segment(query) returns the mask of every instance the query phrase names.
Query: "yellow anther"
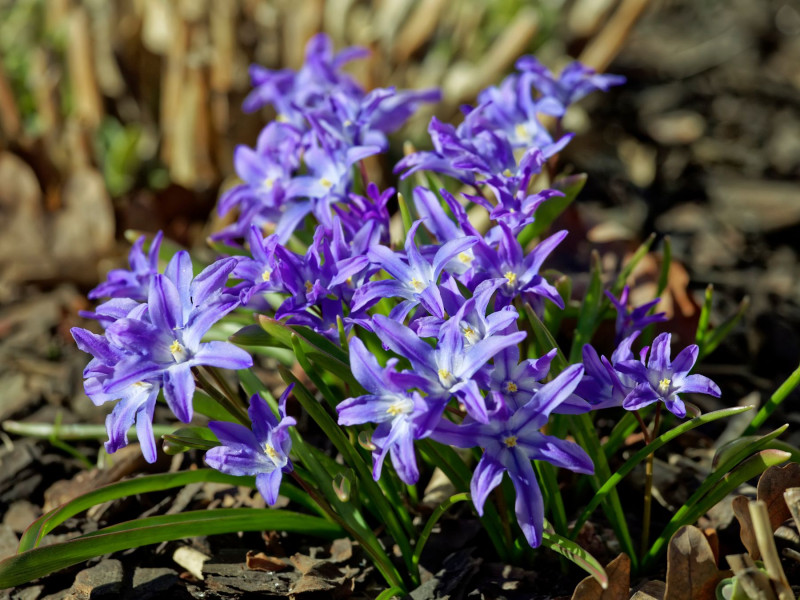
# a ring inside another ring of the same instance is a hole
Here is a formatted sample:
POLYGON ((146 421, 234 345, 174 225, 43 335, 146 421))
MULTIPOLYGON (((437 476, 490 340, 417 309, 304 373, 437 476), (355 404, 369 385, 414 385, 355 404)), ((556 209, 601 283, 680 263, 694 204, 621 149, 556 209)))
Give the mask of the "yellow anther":
POLYGON ((309 281, 307 280, 305 283, 305 290, 308 295, 309 292, 310 294, 313 289, 313 284, 309 281))
POLYGON ((410 282, 410 283, 414 288, 418 292, 423 290, 425 287, 423 283, 414 277, 410 282))
POLYGON ((523 124, 517 124, 515 127, 515 132, 517 136, 522 140, 527 141, 531 139, 530 134, 523 124))
POLYGON ((175 354, 180 352, 184 349, 178 340, 174 340, 170 346, 169 349, 172 354, 175 354))
POLYGON ((507 279, 507 283, 510 285, 514 285, 517 279, 517 274, 511 271, 507 271, 503 276, 507 279))
POLYGON ((347 285, 351 287, 353 286, 353 284, 352 277, 348 277, 346 280, 347 285))
POLYGON ((458 258, 461 262, 465 264, 469 264, 473 261, 473 257, 471 256, 465 252, 462 252, 458 254, 458 258))
POLYGON ((451 374, 448 370, 444 369, 439 369, 438 372, 439 377, 443 380, 447 380, 451 375, 451 374))
POLYGON ((348 127, 352 125, 353 124, 351 120, 349 119, 348 119, 344 121, 343 124, 344 127, 348 127))
POLYGON ((265 443, 264 451, 271 460, 276 461, 280 457, 275 449, 270 443, 265 443))
POLYGON ((274 180, 271 178, 266 178, 263 184, 265 188, 269 191, 273 188, 274 184, 274 180))
POLYGON ((501 173, 506 177, 511 177, 512 175, 512 174, 511 170, 507 168, 501 173))
POLYGON ((508 448, 512 448, 516 446, 517 444, 517 436, 511 436, 507 437, 503 440, 506 445, 508 448))
POLYGON ((514 382, 510 381, 508 381, 505 386, 507 392, 512 393, 514 393, 518 391, 518 387, 514 382))
POLYGON ((262 281, 266 282, 270 282, 271 272, 269 269, 265 269, 261 275, 262 281))
POLYGON ((659 390, 662 394, 666 394, 670 390, 671 380, 667 378, 663 378, 659 383, 659 390))
POLYGON ((333 186, 333 182, 326 178, 321 178, 319 182, 324 188, 328 189, 332 187, 333 186))
POLYGON ((288 117, 284 114, 283 113, 279 113, 276 117, 276 121, 283 123, 287 122, 289 121, 288 117))
POLYGON ((464 334, 468 339, 473 337, 476 336, 476 332, 471 327, 467 326, 463 331, 464 334))
POLYGON ((405 408, 404 403, 400 402, 395 402, 386 409, 387 413, 393 416, 397 416, 406 412, 405 408))

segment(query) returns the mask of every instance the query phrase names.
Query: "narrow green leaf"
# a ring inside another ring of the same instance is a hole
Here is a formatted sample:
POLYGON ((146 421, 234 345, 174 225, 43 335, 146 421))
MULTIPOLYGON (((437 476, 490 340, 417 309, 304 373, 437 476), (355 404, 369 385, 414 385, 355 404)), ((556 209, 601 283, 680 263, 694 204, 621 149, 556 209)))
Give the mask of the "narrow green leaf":
POLYGON ((742 318, 749 308, 750 302, 749 297, 745 296, 742 300, 736 313, 727 319, 720 325, 704 335, 703 343, 700 345, 699 360, 712 353, 738 323, 742 318))
POLYGON ((539 206, 536 211, 535 221, 521 232, 519 238, 520 243, 524 248, 533 240, 541 236, 575 199, 583 188, 587 179, 587 174, 575 174, 558 179, 552 183, 552 188, 562 192, 564 196, 551 198, 539 206))
POLYGON ((441 517, 450 507, 459 502, 465 501, 469 501, 471 498, 469 493, 464 492, 452 496, 437 507, 430 516, 418 538, 412 560, 413 564, 417 567, 424 547, 435 525, 441 517))
POLYGON ((638 427, 638 423, 633 413, 629 411, 625 411, 623 415, 619 420, 612 430, 603 446, 604 453, 610 458, 619 448, 624 442, 638 427))
POLYGON ((623 289, 627 281, 640 261, 647 255, 655 239, 655 234, 651 234, 637 249, 633 255, 620 272, 617 278, 611 288, 611 293, 615 296, 619 296, 623 289))
POLYGON ((695 338, 697 344, 702 347, 709 325, 710 314, 713 295, 713 284, 709 284, 705 291, 704 301, 699 318, 695 338))
POLYGON ((751 409, 752 407, 747 406, 719 410, 711 412, 689 420, 662 434, 649 444, 639 450, 624 463, 614 474, 609 477, 597 491, 576 522, 571 531, 570 537, 574 539, 584 524, 610 491, 616 487, 622 479, 651 454, 672 440, 686 432, 697 427, 716 420, 732 416, 751 409))
POLYGON ((545 354, 552 349, 556 349, 557 353, 552 363, 551 370, 551 374, 556 375, 566 368, 567 362, 555 339, 547 328, 528 304, 524 303, 522 307, 525 314, 532 328, 534 334, 532 343, 536 344, 539 356, 545 354))
POLYGON ((328 539, 334 539, 344 534, 339 526, 317 517, 281 510, 233 508, 195 511, 145 518, 109 527, 79 538, 45 547, 28 550, 0 561, 0 589, 13 587, 33 580, 58 570, 104 554, 155 543, 192 537, 244 531, 278 530, 309 534, 328 539))
POLYGON ((169 455, 173 455, 185 452, 190 449, 196 449, 207 450, 220 445, 219 442, 210 430, 206 427, 182 427, 168 434, 162 435, 164 452, 169 455))
POLYGON ((671 258, 672 254, 671 247, 671 240, 668 235, 663 238, 663 243, 661 265, 659 276, 656 296, 660 297, 667 287, 669 280, 669 275, 671 264, 671 258))
POLYGON ((542 545, 551 550, 563 556, 591 575, 600 585, 605 590, 608 586, 608 577, 602 565, 588 552, 574 542, 563 537, 555 533, 545 530, 542 534, 542 545))
POLYGON ((566 536, 568 532, 567 517, 565 508, 558 482, 554 466, 548 462, 537 460, 533 462, 538 481, 540 482, 546 508, 549 509, 550 518, 556 532, 566 536))
POLYGON ((800 365, 779 387, 772 395, 767 403, 763 405, 755 416, 753 420, 742 435, 749 435, 755 433, 758 429, 766 420, 787 397, 793 391, 800 385, 800 365))
POLYGON ((398 192, 397 197, 400 212, 403 224, 404 232, 404 239, 411 228, 413 221, 408 205, 403 194, 398 192))
MULTIPOLYGON (((596 491, 602 488, 603 484, 611 478, 611 471, 589 414, 568 415, 570 427, 578 443, 594 459, 595 473, 589 478, 596 491)), ((627 521, 627 516, 622 507, 617 490, 613 487, 602 500, 603 508, 622 546, 623 551, 627 553, 631 559, 634 570, 638 562, 627 521)))
POLYGON ((690 507, 686 513, 680 515, 676 513, 660 536, 654 542, 643 561, 642 568, 646 570, 652 568, 655 561, 666 547, 669 540, 679 528, 685 524, 695 522, 712 507, 721 501, 743 483, 758 476, 771 466, 775 466, 785 462, 791 457, 790 453, 773 449, 766 449, 759 452, 749 458, 733 470, 726 474, 708 492, 701 502, 691 505, 688 500, 685 506, 690 507))
POLYGON ((224 474, 212 469, 204 468, 192 471, 142 476, 101 487, 80 496, 50 511, 35 521, 23 534, 19 544, 19 552, 33 549, 44 536, 66 520, 79 513, 103 502, 136 495, 180 487, 199 482, 227 483, 233 485, 247 485, 254 487, 254 478, 238 477, 224 474))
POLYGON ((599 254, 593 250, 592 259, 591 280, 581 307, 569 355, 569 364, 580 362, 582 349, 585 344, 589 343, 600 320, 602 302, 604 298, 601 274, 602 269, 599 254))

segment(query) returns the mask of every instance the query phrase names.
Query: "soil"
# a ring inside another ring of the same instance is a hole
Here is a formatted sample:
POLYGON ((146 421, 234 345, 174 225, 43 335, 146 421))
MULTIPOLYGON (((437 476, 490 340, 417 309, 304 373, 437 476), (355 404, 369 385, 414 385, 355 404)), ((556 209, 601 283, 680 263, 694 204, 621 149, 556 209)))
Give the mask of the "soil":
MULTIPOLYGON (((566 271, 584 269, 591 249, 598 249, 609 272, 651 232, 670 237, 675 264, 666 307, 682 343, 691 343, 706 285, 714 284, 712 326, 726 321, 747 295, 751 306, 723 344, 704 361, 701 371, 721 384, 722 399, 698 402, 703 410, 765 400, 800 362, 800 93, 800 4, 781 0, 714 2, 672 0, 655 3, 634 29, 622 52, 608 70, 628 77, 627 85, 588 99, 571 118, 577 135, 561 159, 564 166, 589 175, 587 186, 564 220, 574 240, 570 262, 556 265, 566 271)), ((0 598, 26 599, 97 598, 374 598, 382 588, 378 577, 358 547, 343 541, 322 544, 302 537, 267 533, 204 537, 136 549, 93 560, 8 591, 0 591, 0 598), (260 571, 246 554, 264 554, 260 571), (185 557, 200 558, 201 568, 192 567, 185 557)), ((83 324, 76 311, 89 307, 84 295, 93 282, 78 278, 45 277, 38 283, 3 280, 0 289, 0 421, 102 423, 104 415, 83 395, 81 373, 87 357, 74 347, 68 328, 83 324)), ((42 512, 91 487, 139 473, 172 470, 202 461, 191 453, 146 465, 134 445, 112 457, 113 468, 87 470, 99 461, 98 442, 70 442, 71 452, 49 442, 2 433, 0 452, 0 557, 14 553, 20 533, 42 512)), ((582 573, 571 568, 562 573, 555 557, 544 552, 528 569, 500 565, 491 555, 472 512, 467 508, 448 513, 423 556, 425 583, 410 595, 414 600, 569 598, 582 573)), ((74 517, 48 537, 54 542, 134 517, 216 506, 257 506, 260 501, 251 490, 205 484, 105 505, 74 517)), ((711 427, 658 455, 662 478, 655 483, 663 501, 655 506, 656 526, 670 515, 667 506, 679 506, 702 474, 719 430, 711 427)), ((612 537, 599 516, 581 539, 603 563, 615 557, 612 537)), ((741 550, 733 516, 724 507, 706 520, 720 531, 721 555, 741 550)), ((800 398, 796 390, 767 425, 792 424, 784 440, 800 446, 800 415, 792 409, 800 398)), ((656 263, 637 271, 634 294, 652 293, 656 263)), ((633 475, 625 485, 631 513, 638 515, 641 479, 633 475)), ((156 422, 169 422, 166 411, 156 422)))

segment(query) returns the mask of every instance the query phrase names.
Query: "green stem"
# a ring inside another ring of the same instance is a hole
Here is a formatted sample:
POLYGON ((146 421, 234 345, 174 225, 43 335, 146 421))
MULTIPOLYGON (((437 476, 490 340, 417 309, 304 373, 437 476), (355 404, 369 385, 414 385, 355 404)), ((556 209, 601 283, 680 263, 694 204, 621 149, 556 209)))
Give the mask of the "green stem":
MULTIPOLYGON (((643 559, 649 543, 652 506, 652 493, 654 462, 654 451, 647 455, 645 471, 646 476, 645 483, 642 534, 640 551, 643 559)), ((655 415, 652 433, 649 432, 646 427, 643 430, 646 445, 651 444, 652 440, 657 436, 660 423, 662 403, 658 402, 655 415)), ((636 412, 638 418, 641 420, 640 415, 636 412)))
MULTIPOLYGON (((68 441, 101 439, 107 437, 107 431, 105 425, 69 424, 62 424, 58 426, 48 423, 33 423, 14 421, 9 420, 2 423, 2 428, 9 433, 17 435, 41 439, 54 439, 68 441)), ((177 426, 153 425, 153 432, 156 437, 172 433, 177 426)), ((137 439, 136 427, 132 427, 127 434, 129 439, 137 439)))
POLYGON ((248 415, 238 405, 234 403, 217 389, 205 376, 202 371, 201 367, 192 367, 192 371, 201 387, 210 397, 216 401, 228 412, 244 425, 250 427, 251 424, 248 415))
POLYGON ((470 500, 470 493, 463 492, 452 496, 436 508, 428 520, 419 537, 412 558, 412 562, 417 569, 418 567, 421 555, 435 525, 441 517, 450 507, 459 502, 470 500))

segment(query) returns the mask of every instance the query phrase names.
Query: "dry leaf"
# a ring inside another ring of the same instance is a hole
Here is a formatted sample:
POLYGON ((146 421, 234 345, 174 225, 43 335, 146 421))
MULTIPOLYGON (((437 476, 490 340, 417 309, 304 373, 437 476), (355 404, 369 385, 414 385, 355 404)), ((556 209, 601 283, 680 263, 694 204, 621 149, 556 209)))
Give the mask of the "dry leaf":
POLYGON ((246 557, 246 564, 249 569, 260 571, 279 572, 286 569, 290 566, 285 562, 278 558, 266 555, 262 552, 255 553, 252 551, 248 551, 246 557))
POLYGON ((350 559, 353 553, 352 542, 349 538, 342 538, 334 541, 331 546, 330 551, 330 561, 336 563, 344 562, 350 559))
POLYGON ((757 484, 757 499, 765 502, 766 504, 771 526, 774 531, 789 518, 791 514, 783 496, 787 489, 800 486, 800 464, 794 463, 789 463, 784 466, 773 466, 764 471, 757 484))
POLYGON ((760 558, 760 554, 752 522, 749 511, 749 504, 750 500, 744 496, 736 496, 732 502, 732 507, 740 526, 740 537, 743 544, 752 558, 756 560, 760 558))
POLYGON ((605 569, 609 579, 607 587, 604 591, 598 582, 590 576, 581 581, 576 588, 572 596, 572 600, 617 600, 628 596, 630 585, 630 573, 631 561, 627 554, 622 553, 607 565, 605 569))
POLYGON ((701 530, 693 526, 684 526, 676 532, 670 541, 668 551, 665 600, 714 600, 716 586, 722 575, 716 565, 711 547, 701 530))
POLYGON ((664 600, 666 587, 665 583, 660 581, 648 581, 641 585, 631 597, 630 600, 664 600))

